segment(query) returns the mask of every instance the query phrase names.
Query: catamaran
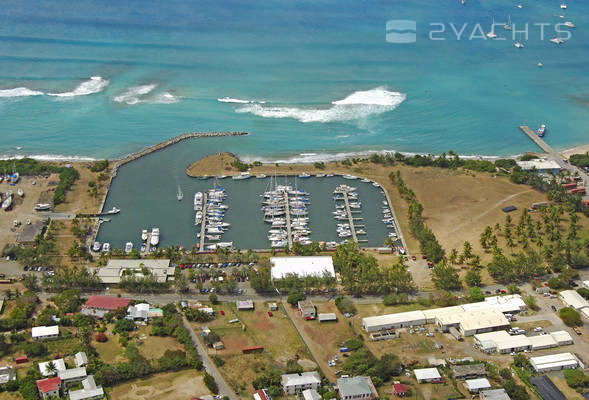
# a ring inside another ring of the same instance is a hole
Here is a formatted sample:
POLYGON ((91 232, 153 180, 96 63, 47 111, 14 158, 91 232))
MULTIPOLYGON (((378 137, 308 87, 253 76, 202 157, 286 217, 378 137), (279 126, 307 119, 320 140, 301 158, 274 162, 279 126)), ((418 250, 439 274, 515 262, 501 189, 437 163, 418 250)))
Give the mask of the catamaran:
POLYGON ((504 29, 510 31, 512 30, 512 25, 511 18, 509 15, 508 22, 508 23, 504 25, 504 29))

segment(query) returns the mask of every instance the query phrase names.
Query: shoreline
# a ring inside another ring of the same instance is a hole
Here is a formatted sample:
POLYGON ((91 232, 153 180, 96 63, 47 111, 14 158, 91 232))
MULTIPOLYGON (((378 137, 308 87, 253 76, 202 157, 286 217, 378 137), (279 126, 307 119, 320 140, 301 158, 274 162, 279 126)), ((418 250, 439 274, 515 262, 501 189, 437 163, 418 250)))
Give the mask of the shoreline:
MULTIPOLYGON (((44 162, 93 162, 107 159, 121 165, 158 150, 188 139, 202 137, 246 136, 251 134, 247 132, 193 132, 179 135, 142 149, 116 158, 100 158, 77 155, 26 154, 20 155, 0 155, 0 160, 7 160, 29 158, 44 162)), ((241 160, 248 163, 258 161, 264 164, 312 164, 319 161, 324 162, 334 162, 357 157, 364 158, 376 154, 381 155, 395 153, 399 153, 407 156, 426 155, 438 156, 442 153, 401 151, 390 149, 384 150, 369 150, 326 152, 320 151, 316 152, 292 153, 287 155, 271 156, 258 156, 249 154, 235 155, 241 160)), ((524 155, 520 153, 505 156, 495 155, 465 154, 457 154, 462 159, 494 160, 501 159, 516 159, 524 155)), ((573 154, 583 154, 589 151, 589 144, 584 144, 558 151, 566 160, 573 154)), ((524 153, 543 155, 542 151, 529 151, 524 153)))

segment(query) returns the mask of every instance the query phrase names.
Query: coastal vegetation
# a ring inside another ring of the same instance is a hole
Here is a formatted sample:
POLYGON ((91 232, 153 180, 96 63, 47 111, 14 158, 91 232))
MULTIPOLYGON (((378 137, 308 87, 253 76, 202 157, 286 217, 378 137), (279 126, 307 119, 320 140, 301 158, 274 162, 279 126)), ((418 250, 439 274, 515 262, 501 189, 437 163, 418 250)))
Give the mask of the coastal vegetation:
POLYGON ((582 168, 586 168, 589 167, 589 152, 584 153, 586 154, 574 154, 570 156, 569 160, 571 164, 582 168))
POLYGON ((412 235, 419 241, 421 252, 426 255, 428 259, 436 263, 442 260, 446 254, 431 229, 424 223, 422 214, 423 212, 423 206, 417 200, 414 192, 407 187, 401 176, 400 171, 397 171, 395 175, 392 171, 389 177, 396 186, 400 195, 409 203, 408 216, 409 224, 412 235))

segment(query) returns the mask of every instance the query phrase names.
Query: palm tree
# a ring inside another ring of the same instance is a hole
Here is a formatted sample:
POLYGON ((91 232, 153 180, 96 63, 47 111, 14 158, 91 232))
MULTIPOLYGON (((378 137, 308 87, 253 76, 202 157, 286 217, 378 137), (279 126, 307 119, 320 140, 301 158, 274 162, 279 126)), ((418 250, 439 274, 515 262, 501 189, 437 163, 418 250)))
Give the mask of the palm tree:
POLYGON ((57 368, 56 364, 52 361, 51 361, 47 363, 45 367, 45 371, 47 375, 53 375, 57 372, 57 368))

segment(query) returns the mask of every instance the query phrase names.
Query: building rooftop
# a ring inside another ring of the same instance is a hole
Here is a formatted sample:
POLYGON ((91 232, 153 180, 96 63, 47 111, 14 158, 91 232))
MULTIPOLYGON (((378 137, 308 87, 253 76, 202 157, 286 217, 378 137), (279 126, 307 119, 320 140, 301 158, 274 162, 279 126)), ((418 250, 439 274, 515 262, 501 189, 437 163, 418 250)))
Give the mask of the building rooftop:
POLYGON ((104 284, 115 284, 119 283, 123 276, 129 273, 140 278, 146 276, 142 271, 144 268, 150 271, 151 275, 154 276, 159 283, 165 283, 169 278, 174 276, 174 267, 170 267, 170 259, 140 259, 136 260, 132 259, 110 259, 105 267, 92 269, 104 284))
POLYGON ((112 311, 116 310, 121 307, 126 308, 130 304, 130 299, 108 296, 103 296, 95 295, 90 297, 86 303, 85 302, 84 308, 93 308, 112 311))
POLYGON ((558 346, 558 344, 556 340, 550 335, 546 334, 547 335, 542 335, 532 336, 528 337, 528 341, 529 341, 533 349, 545 347, 554 347, 558 346))
POLYGON ((582 297, 577 291, 573 290, 566 290, 559 293, 559 295, 563 302, 572 307, 578 310, 583 309, 581 308, 589 307, 589 302, 582 297))
POLYGON ((535 160, 523 161, 516 161, 517 165, 523 169, 521 170, 529 170, 533 169, 540 170, 560 170, 561 168, 559 164, 556 161, 544 159, 533 159, 535 160))
POLYGON ((307 389, 302 392, 303 398, 305 400, 321 400, 322 398, 319 394, 315 389, 307 389))
POLYGON ((413 370, 413 371, 417 380, 427 380, 440 379, 441 377, 437 368, 425 368, 423 369, 417 369, 413 370))
POLYGON ((319 374, 315 371, 311 372, 304 372, 300 374, 285 374, 281 376, 281 381, 283 386, 304 385, 313 383, 320 384, 321 380, 319 374))
POLYGON ((58 377, 52 377, 54 378, 50 378, 36 381, 37 386, 38 388, 42 393, 46 393, 59 390, 61 383, 61 379, 58 377))
POLYGON ((85 378, 87 375, 86 368, 84 367, 79 367, 77 368, 67 369, 62 371, 58 371, 58 377, 62 379, 63 380, 68 380, 72 379, 85 378))
POLYGON ((149 316, 150 305, 146 303, 141 303, 133 306, 129 306, 127 310, 128 316, 131 319, 147 319, 149 316))
POLYGON ((491 388, 491 385, 487 378, 480 378, 478 379, 474 379, 466 380, 465 383, 466 384, 469 391, 478 391, 482 389, 486 389, 491 388))
POLYGON ((506 389, 501 388, 499 389, 485 390, 481 390, 480 395, 481 393, 481 398, 483 398, 486 400, 510 400, 510 398, 505 390, 506 389))
POLYGON ((572 336, 566 331, 563 330, 561 331, 550 332, 550 336, 552 336, 556 342, 560 343, 565 342, 572 342, 573 340, 572 336))
POLYGON ((488 375, 484 364, 478 363, 479 364, 456 365, 452 366, 451 369, 456 379, 461 379, 462 377, 475 375, 479 376, 483 376, 488 375))
POLYGON ((85 366, 88 362, 88 360, 87 356, 85 352, 79 352, 74 355, 74 360, 77 367, 85 366))
POLYGON ((253 300, 239 300, 235 302, 237 307, 239 309, 247 308, 252 309, 254 308, 254 305, 253 300))
POLYGON ((363 325, 368 328, 372 326, 387 325, 392 325, 402 323, 409 321, 418 321, 422 320, 425 321, 426 319, 425 315, 423 311, 411 311, 407 312, 377 316, 363 318, 363 325))
POLYGON ((31 336, 34 338, 59 335, 59 326, 55 325, 56 326, 45 326, 33 327, 31 331, 31 336))
POLYGON ((500 310, 492 308, 493 309, 483 309, 475 311, 470 311, 461 315, 460 326, 463 331, 468 331, 491 327, 509 326, 509 322, 505 316, 500 310))
POLYGON ((36 239, 42 232, 45 225, 45 221, 41 220, 42 221, 37 221, 33 223, 25 225, 22 232, 18 234, 16 239, 18 243, 25 244, 34 242, 36 239))
POLYGON ((8 365, 7 366, 1 367, 0 368, 0 385, 1 385, 5 384, 11 380, 16 380, 16 374, 13 367, 8 365))
POLYGON ((335 277, 335 272, 332 257, 330 256, 313 256, 309 257, 299 256, 297 257, 271 257, 270 261, 272 265, 271 273, 272 279, 281 279, 290 275, 296 275, 300 277, 312 276, 319 277, 328 276, 335 277))
POLYGON ((337 381, 337 386, 339 390, 341 397, 352 397, 350 398, 360 397, 367 393, 375 393, 374 386, 370 377, 366 376, 355 376, 357 377, 343 378, 339 378, 337 381))
POLYGON ((58 359, 52 360, 39 363, 38 366, 40 372, 42 376, 50 376, 55 375, 58 371, 62 371, 67 369, 67 368, 63 359, 64 358, 60 358, 58 359), (50 363, 54 363, 53 364, 55 368, 55 372, 51 372, 47 369, 50 363))
POLYGON ((337 320, 337 316, 336 313, 321 313, 319 314, 318 315, 318 319, 320 322, 329 321, 335 321, 337 320))

